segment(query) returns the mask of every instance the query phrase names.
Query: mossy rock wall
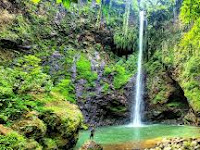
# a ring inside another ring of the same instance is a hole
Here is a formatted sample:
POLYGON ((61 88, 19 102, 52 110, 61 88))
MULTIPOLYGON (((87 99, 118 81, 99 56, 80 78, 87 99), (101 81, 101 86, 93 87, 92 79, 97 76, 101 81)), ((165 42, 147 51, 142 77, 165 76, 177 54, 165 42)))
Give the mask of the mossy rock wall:
POLYGON ((176 123, 184 124, 184 119, 185 115, 189 112, 190 107, 186 97, 185 97, 183 89, 181 87, 178 82, 174 80, 172 75, 171 74, 169 69, 161 62, 155 58, 151 58, 153 59, 145 65, 147 72, 147 89, 148 97, 146 101, 146 119, 148 119, 151 121, 157 122, 176 123))

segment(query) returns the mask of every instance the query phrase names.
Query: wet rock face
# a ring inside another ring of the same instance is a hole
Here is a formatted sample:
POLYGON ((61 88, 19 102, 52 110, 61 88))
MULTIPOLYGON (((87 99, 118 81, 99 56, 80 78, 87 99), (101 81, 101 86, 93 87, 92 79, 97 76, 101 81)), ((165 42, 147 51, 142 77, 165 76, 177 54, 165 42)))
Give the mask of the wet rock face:
POLYGON ((46 70, 51 76, 54 81, 54 82, 58 82, 59 80, 64 78, 64 76, 62 72, 62 70, 65 70, 65 67, 63 62, 64 62, 65 57, 60 52, 56 51, 54 51, 51 55, 43 58, 43 60, 44 60, 42 64, 45 68, 46 66, 46 70))
POLYGON ((83 113, 85 117, 85 121, 90 124, 94 124, 98 126, 107 125, 123 124, 129 120, 129 113, 127 108, 128 102, 127 98, 123 95, 121 95, 116 92, 112 94, 103 95, 99 95, 88 98, 85 101, 81 99, 79 99, 78 104, 83 113))
POLYGON ((185 115, 183 120, 184 122, 184 124, 189 125, 191 125, 200 126, 200 118, 190 107, 190 109, 186 115, 185 115))
POLYGON ((130 100, 132 99, 128 98, 132 95, 132 88, 134 84, 134 80, 131 80, 130 83, 125 86, 121 88, 116 90, 113 86, 112 83, 113 76, 112 74, 108 76, 104 76, 104 70, 105 62, 101 60, 100 55, 96 52, 94 57, 90 57, 91 67, 92 71, 97 73, 97 78, 94 82, 94 86, 87 86, 88 82, 86 79, 80 79, 75 81, 76 83, 76 91, 77 103, 83 114, 85 119, 85 122, 89 124, 99 126, 112 125, 116 125, 128 123, 130 119, 130 100), (104 84, 107 83, 109 87, 109 91, 104 91, 104 84))
POLYGON ((152 79, 147 79, 152 82, 147 83, 151 85, 148 90, 148 99, 146 100, 145 117, 147 121, 154 122, 158 122, 178 124, 184 124, 184 118, 188 112, 190 107, 186 97, 185 98, 184 93, 179 84, 168 75, 170 74, 165 73, 161 75, 163 76, 148 77, 152 79))

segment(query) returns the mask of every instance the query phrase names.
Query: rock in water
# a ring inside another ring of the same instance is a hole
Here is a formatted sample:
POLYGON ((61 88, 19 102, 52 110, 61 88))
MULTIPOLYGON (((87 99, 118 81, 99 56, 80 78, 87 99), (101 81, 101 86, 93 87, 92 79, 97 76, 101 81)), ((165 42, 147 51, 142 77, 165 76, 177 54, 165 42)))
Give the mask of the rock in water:
POLYGON ((170 139, 164 139, 155 146, 154 148, 146 149, 144 150, 200 150, 200 138, 187 138, 189 139, 181 138, 172 138, 170 139))
POLYGON ((103 147, 95 142, 93 141, 88 141, 78 150, 103 150, 103 147))

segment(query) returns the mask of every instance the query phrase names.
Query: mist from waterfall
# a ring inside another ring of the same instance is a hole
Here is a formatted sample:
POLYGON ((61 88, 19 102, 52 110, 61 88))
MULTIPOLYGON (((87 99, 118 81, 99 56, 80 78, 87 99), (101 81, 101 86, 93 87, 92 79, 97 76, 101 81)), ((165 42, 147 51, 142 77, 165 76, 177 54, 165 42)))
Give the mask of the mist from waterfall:
POLYGON ((135 100, 134 98, 135 104, 132 111, 132 126, 137 127, 143 126, 142 125, 141 116, 141 110, 142 106, 141 106, 143 102, 143 90, 142 73, 142 65, 143 49, 143 42, 144 26, 144 11, 140 11, 140 18, 139 16, 140 21, 139 42, 139 48, 138 59, 137 70, 136 87, 135 100))

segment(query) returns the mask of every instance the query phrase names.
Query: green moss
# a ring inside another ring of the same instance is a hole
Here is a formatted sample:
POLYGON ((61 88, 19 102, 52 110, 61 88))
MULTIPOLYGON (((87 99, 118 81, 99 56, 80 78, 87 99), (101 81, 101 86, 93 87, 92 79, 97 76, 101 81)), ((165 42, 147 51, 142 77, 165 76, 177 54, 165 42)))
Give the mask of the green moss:
POLYGON ((106 76, 110 74, 114 71, 114 69, 112 65, 108 66, 107 65, 104 69, 104 75, 106 76))
POLYGON ((149 65, 146 66, 146 69, 150 75, 156 74, 157 73, 161 73, 163 71, 162 66, 162 65, 159 61, 155 61, 153 62, 149 62, 149 65))
POLYGON ((184 87, 185 91, 185 96, 188 98, 189 102, 193 108, 196 112, 200 112, 200 90, 198 88, 194 88, 190 90, 187 90, 187 87, 184 87))
POLYGON ((44 138, 42 142, 43 144, 43 149, 46 150, 53 150, 58 149, 57 145, 54 139, 48 138, 44 138))
POLYGON ((42 74, 41 68, 39 65, 40 59, 32 55, 27 55, 29 56, 25 56, 22 58, 18 59, 13 68, 7 68, 1 67, 0 74, 0 96, 3 97, 11 97, 15 94, 19 94, 38 91, 43 90, 49 91, 51 89, 52 85, 51 81, 49 76, 43 73, 42 74))
POLYGON ((97 73, 92 71, 91 68, 91 64, 87 57, 83 55, 82 54, 79 60, 78 60, 76 64, 77 68, 77 79, 85 79, 87 80, 89 84, 93 86, 94 82, 97 78, 97 73))
POLYGON ((106 66, 105 66, 103 75, 106 76, 110 75, 113 76, 113 80, 112 82, 114 86, 115 89, 119 89, 127 83, 131 77, 132 76, 136 73, 137 57, 135 55, 131 55, 128 59, 129 60, 120 59, 117 63, 113 65, 114 64, 110 64, 106 66))
POLYGON ((39 66, 40 60, 40 59, 32 55, 28 55, 18 59, 12 64, 14 64, 12 68, 6 67, 8 68, 2 67, 1 66, 0 73, 0 107, 1 119, 7 122, 8 124, 17 119, 21 117, 21 115, 38 108, 38 106, 42 106, 40 101, 35 101, 33 97, 32 96, 33 93, 47 93, 51 90, 52 84, 50 80, 50 76, 47 75, 43 73, 41 67, 39 66))
POLYGON ((64 96, 67 100, 73 103, 77 102, 76 101, 75 96, 75 88, 73 84, 70 79, 63 79, 65 80, 61 80, 60 84, 59 82, 58 85, 55 86, 52 91, 57 92, 58 92, 64 96))
POLYGON ((171 80, 166 73, 166 71, 163 66, 160 62, 159 59, 160 59, 158 53, 155 54, 155 55, 149 62, 145 64, 145 68, 148 74, 147 83, 148 94, 150 98, 151 103, 154 104, 162 104, 167 102, 168 100, 169 95, 174 89, 174 88, 171 84, 172 81, 171 80))
POLYGON ((94 45, 94 48, 98 51, 100 51, 102 49, 102 45, 98 43, 94 45))
POLYGON ((170 107, 180 108, 184 108, 185 105, 183 103, 179 102, 170 102, 172 103, 168 103, 167 106, 170 107))
POLYGON ((38 139, 42 138, 46 133, 47 128, 43 121, 38 118, 38 116, 37 112, 31 112, 29 113, 24 117, 19 120, 20 121, 15 122, 13 126, 11 127, 20 133, 24 135, 29 138, 38 139))
POLYGON ((0 149, 3 150, 16 150, 14 149, 19 150, 19 149, 22 150, 42 150, 42 148, 38 142, 37 142, 33 139, 27 139, 23 136, 16 132, 12 131, 11 131, 5 135, 0 135, 0 149))
POLYGON ((1 109, 0 111, 1 117, 4 121, 8 124, 12 123, 13 121, 18 119, 24 114, 32 110, 37 109, 40 105, 41 107, 41 103, 28 96, 24 96, 26 95, 22 96, 16 96, 12 98, 6 99, 8 100, 0 99, 1 109))
POLYGON ((26 144, 24 149, 27 150, 42 150, 43 148, 38 142, 33 139, 28 139, 27 142, 27 144, 26 144))
POLYGON ((116 65, 115 68, 115 74, 113 84, 115 89, 119 89, 120 88, 127 83, 130 77, 130 75, 127 75, 124 67, 120 66, 121 65, 116 65))
POLYGON ((162 75, 165 71, 165 70, 162 63, 162 56, 161 58, 162 54, 161 51, 156 51, 156 53, 152 56, 151 60, 148 61, 144 66, 146 70, 150 76, 153 76, 157 74, 158 75, 162 75))
POLYGON ((1 150, 16 149, 24 149, 24 148, 26 144, 26 139, 22 136, 15 132, 10 132, 12 133, 8 133, 7 135, 0 135, 0 148, 1 150))
POLYGON ((50 134, 55 137, 56 136, 66 138, 72 136, 77 130, 77 128, 79 128, 83 120, 83 117, 80 111, 76 105, 73 105, 66 101, 61 101, 57 100, 57 101, 49 103, 45 106, 43 117, 44 122, 46 123, 49 128, 46 130, 50 130, 46 132, 51 132, 50 134))
POLYGON ((118 106, 116 107, 112 107, 108 108, 113 112, 118 113, 123 113, 127 111, 127 108, 122 106, 118 106))
MULTIPOLYGON (((155 97, 154 97, 152 101, 153 101, 154 104, 161 103, 162 103, 162 102, 167 100, 165 96, 164 96, 166 92, 166 90, 162 89, 158 89, 160 90, 159 93, 157 93, 155 97)), ((160 88, 160 87, 159 86, 159 88, 160 88)))
POLYGON ((108 92, 110 89, 110 85, 108 83, 104 83, 103 86, 103 91, 104 93, 108 93, 108 92))
POLYGON ((71 67, 73 63, 73 60, 77 52, 76 50, 70 49, 72 50, 67 50, 67 52, 64 52, 65 46, 63 49, 62 47, 63 52, 65 55, 66 56, 65 59, 66 64, 71 67))
POLYGON ((93 97, 96 96, 96 92, 87 92, 87 96, 93 97))
POLYGON ((1 66, 0 71, 0 97, 4 98, 5 96, 5 98, 8 97, 12 97, 14 95, 13 88, 15 79, 12 74, 14 73, 14 70, 13 70, 9 68, 3 69, 5 68, 1 66))
POLYGON ((0 122, 5 123, 8 121, 8 116, 5 115, 7 114, 0 114, 0 122))

